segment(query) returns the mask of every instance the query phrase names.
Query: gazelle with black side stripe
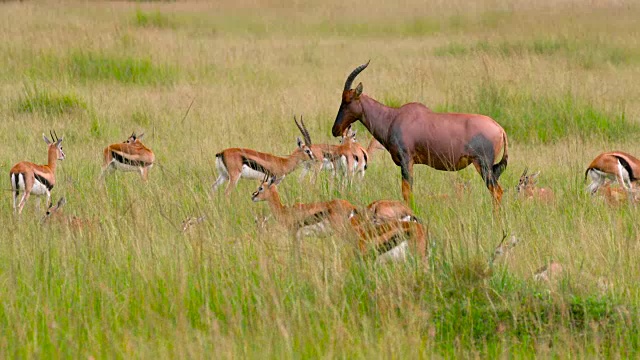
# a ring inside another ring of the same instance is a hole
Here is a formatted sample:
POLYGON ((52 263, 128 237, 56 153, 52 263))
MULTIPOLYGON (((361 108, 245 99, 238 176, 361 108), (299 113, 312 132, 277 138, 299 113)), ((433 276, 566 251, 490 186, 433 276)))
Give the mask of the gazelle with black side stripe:
POLYGON ((252 195, 253 202, 267 201, 272 211, 274 218, 293 233, 298 240, 304 236, 325 234, 339 229, 347 225, 350 217, 356 212, 355 206, 345 200, 338 199, 322 202, 303 204, 299 203, 289 206, 284 206, 281 201, 277 188, 277 186, 281 179, 272 176, 265 178, 257 190, 252 195))
POLYGON ((145 133, 136 136, 135 132, 123 143, 112 144, 105 148, 103 152, 103 163, 101 177, 102 178, 107 174, 115 170, 119 170, 127 172, 139 172, 145 182, 148 178, 148 174, 149 170, 153 165, 155 161, 155 155, 151 150, 140 142, 145 133))
POLYGON ((607 152, 598 155, 590 164, 585 173, 585 180, 590 176, 591 182, 588 187, 588 191, 594 195, 603 184, 609 180, 616 181, 628 192, 630 199, 633 188, 633 183, 640 179, 640 160, 627 153, 619 151, 607 152))
POLYGON ((350 218, 351 227, 357 235, 358 247, 363 256, 373 252, 377 261, 383 262, 388 261, 400 261, 405 260, 410 253, 417 255, 420 259, 424 259, 428 255, 427 246, 427 232, 425 227, 414 215, 409 215, 399 220, 395 217, 385 221, 371 221, 360 214, 358 214, 350 218))
POLYGON ((346 171, 349 176, 358 175, 360 179, 364 178, 365 172, 368 166, 368 154, 366 149, 356 141, 356 131, 352 130, 350 125, 340 139, 342 158, 342 166, 346 167, 346 171))
POLYGON ((214 193, 224 182, 229 182, 224 193, 228 196, 241 178, 258 180, 262 180, 268 173, 278 178, 282 178, 293 171, 303 162, 309 160, 315 161, 316 157, 310 148, 311 142, 310 136, 301 118, 301 126, 294 117, 295 122, 304 137, 304 142, 299 137, 297 140, 297 149, 286 157, 282 157, 249 149, 239 148, 228 148, 216 154, 216 166, 218 173, 218 177, 213 186, 214 193))
POLYGON ((55 184, 55 173, 57 160, 63 160, 65 157, 61 144, 64 138, 59 138, 50 132, 53 141, 48 139, 43 133, 43 138, 48 147, 48 163, 45 165, 37 165, 33 163, 25 161, 15 164, 10 171, 10 177, 13 195, 13 204, 14 212, 17 210, 20 215, 26 202, 31 194, 39 196, 46 195, 47 199, 47 206, 49 206, 51 201, 51 191, 55 184), (20 202, 17 201, 20 191, 24 192, 20 202))

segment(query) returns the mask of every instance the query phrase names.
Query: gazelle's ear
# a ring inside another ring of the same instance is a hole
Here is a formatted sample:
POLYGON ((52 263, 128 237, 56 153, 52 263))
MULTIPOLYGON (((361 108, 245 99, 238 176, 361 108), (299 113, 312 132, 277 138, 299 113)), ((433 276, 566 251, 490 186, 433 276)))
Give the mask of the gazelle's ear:
POLYGON ((140 140, 144 137, 145 133, 142 133, 138 135, 137 138, 139 140, 140 140))
POLYGON ((46 144, 49 145, 52 143, 46 136, 43 132, 43 138, 46 144))
POLYGON ((534 180, 539 176, 540 172, 541 171, 538 171, 534 173, 529 176, 530 179, 533 180, 534 180))
POLYGON ((360 97, 363 91, 363 86, 361 82, 357 85, 357 86, 355 90, 355 94, 356 98, 360 97))
POLYGON ((272 184, 277 186, 278 185, 279 185, 281 181, 282 181, 284 177, 277 177, 273 176, 271 182, 272 184))
POLYGON ((57 207, 60 207, 66 204, 66 199, 65 197, 61 197, 58 202, 57 207))
POLYGON ((56 145, 60 145, 62 142, 64 138, 64 136, 59 139, 58 140, 56 143, 56 145))
POLYGON ((304 144, 301 138, 299 137, 297 137, 297 144, 298 148, 302 148, 304 144))

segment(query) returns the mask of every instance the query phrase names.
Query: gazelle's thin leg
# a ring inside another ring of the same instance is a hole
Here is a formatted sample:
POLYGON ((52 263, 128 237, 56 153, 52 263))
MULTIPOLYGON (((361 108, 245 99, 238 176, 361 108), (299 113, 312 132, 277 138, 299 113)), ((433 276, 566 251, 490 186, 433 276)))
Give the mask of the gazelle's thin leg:
POLYGON ((21 214, 24 206, 30 195, 30 192, 26 191, 25 191, 21 200, 19 204, 18 210, 18 214, 21 214))
POLYGON ((219 175, 215 183, 213 184, 212 189, 213 192, 217 191, 218 188, 228 180, 227 177, 221 174, 222 175, 219 175))

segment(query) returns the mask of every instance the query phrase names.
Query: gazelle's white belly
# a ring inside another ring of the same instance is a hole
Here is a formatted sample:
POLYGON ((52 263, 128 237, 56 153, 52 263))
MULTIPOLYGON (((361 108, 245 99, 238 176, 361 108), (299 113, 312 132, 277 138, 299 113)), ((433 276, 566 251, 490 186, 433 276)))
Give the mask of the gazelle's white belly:
POLYGON ((315 224, 307 225, 300 228, 297 232, 297 238, 308 236, 316 236, 325 235, 331 233, 332 229, 330 224, 328 220, 324 220, 315 224))
POLYGON ((45 195, 49 192, 46 186, 40 182, 36 179, 35 178, 33 187, 31 191, 31 194, 36 195, 45 195))
POLYGON ((405 240, 392 249, 383 254, 378 257, 377 261, 384 263, 390 261, 400 261, 405 260, 408 254, 409 246, 407 241, 405 240))
POLYGON ((242 168, 241 173, 241 177, 244 178, 249 179, 262 180, 265 178, 265 174, 259 171, 253 169, 246 165, 243 165, 242 168))
POLYGON ((140 171, 140 167, 135 166, 118 162, 119 161, 113 160, 112 163, 115 169, 126 172, 138 172, 140 171))

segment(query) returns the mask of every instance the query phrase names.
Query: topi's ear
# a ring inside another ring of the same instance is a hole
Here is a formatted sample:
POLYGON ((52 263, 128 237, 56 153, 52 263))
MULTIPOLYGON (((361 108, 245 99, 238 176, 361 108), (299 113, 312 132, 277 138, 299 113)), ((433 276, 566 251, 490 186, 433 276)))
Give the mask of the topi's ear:
POLYGON ((46 136, 43 132, 43 138, 46 144, 49 145, 52 143, 46 136))
POLYGON ((357 85, 357 86, 355 90, 355 94, 356 98, 360 97, 363 91, 363 86, 361 82, 357 85))

